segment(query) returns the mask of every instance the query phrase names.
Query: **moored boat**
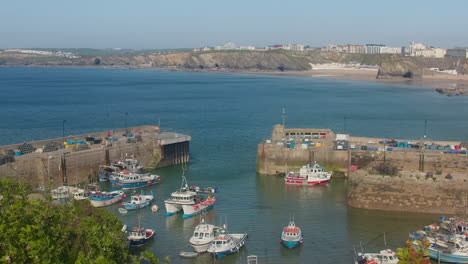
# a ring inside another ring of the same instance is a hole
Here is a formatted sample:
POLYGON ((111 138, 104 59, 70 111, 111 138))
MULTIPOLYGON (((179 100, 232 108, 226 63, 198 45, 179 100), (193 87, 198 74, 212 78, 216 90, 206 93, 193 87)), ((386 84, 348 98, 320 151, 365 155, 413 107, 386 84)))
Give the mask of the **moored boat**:
POLYGON ((298 185, 310 185, 325 184, 329 182, 331 178, 332 174, 331 172, 326 172, 324 167, 320 166, 316 163, 312 166, 308 165, 304 166, 297 172, 292 171, 287 173, 284 179, 285 184, 298 185))
POLYGON ((355 259, 355 264, 397 264, 400 260, 395 256, 395 252, 389 249, 385 249, 387 250, 382 250, 378 253, 358 253, 358 254, 355 259))
POLYGON ((93 206, 96 207, 101 207, 111 205, 116 203, 122 200, 124 196, 124 192, 122 191, 113 191, 111 192, 92 192, 89 196, 88 198, 93 206))
POLYGON ((129 233, 127 239, 129 242, 130 246, 139 246, 144 244, 154 237, 155 232, 151 229, 147 229, 138 227, 136 227, 131 231, 129 233))
POLYGON ((160 179, 160 176, 156 175, 148 174, 150 173, 146 174, 128 173, 130 174, 124 175, 124 177, 120 180, 119 180, 117 184, 121 186, 123 190, 141 188, 159 183, 160 179))
POLYGON ((209 224, 205 223, 205 219, 203 217, 201 221, 195 228, 192 236, 189 240, 190 244, 194 250, 195 252, 200 253, 206 252, 207 250, 211 245, 215 238, 218 234, 219 228, 211 224, 209 224))
POLYGON ((131 196, 131 200, 130 201, 123 204, 124 208, 127 210, 134 210, 143 208, 149 206, 154 199, 154 197, 152 191, 151 192, 151 193, 146 194, 142 191, 141 194, 136 194, 131 196))
POLYGON ((89 192, 84 190, 84 189, 75 188, 73 191, 73 198, 76 200, 84 200, 88 199, 89 193, 89 192))
POLYGON ((429 247, 423 249, 429 252, 429 257, 435 260, 439 260, 446 263, 468 263, 468 236, 454 233, 449 235, 440 233, 436 233, 423 231, 418 231, 410 234, 410 239, 413 240, 413 246, 419 249, 419 245, 418 241, 425 241, 429 242, 429 247))
POLYGON ((303 243, 303 239, 302 232, 300 228, 296 226, 294 220, 291 220, 288 225, 288 226, 284 227, 282 232, 281 235, 281 244, 286 247, 291 249, 296 247, 302 244, 303 243))
POLYGON ((184 219, 205 211, 213 207, 213 206, 216 201, 214 197, 209 196, 205 198, 201 196, 195 191, 190 190, 188 186, 187 181, 184 175, 182 175, 182 181, 181 188, 171 194, 171 198, 164 201, 166 209, 166 216, 170 216, 182 210, 184 219))
POLYGON ((50 191, 50 196, 51 194, 52 199, 62 199, 69 198, 73 196, 73 193, 76 188, 71 186, 61 186, 57 188, 50 191))
POLYGON ((220 258, 225 256, 239 251, 241 247, 245 245, 245 239, 247 238, 247 234, 228 234, 226 227, 220 229, 218 236, 216 236, 210 247, 206 251, 215 256, 216 258, 220 258))

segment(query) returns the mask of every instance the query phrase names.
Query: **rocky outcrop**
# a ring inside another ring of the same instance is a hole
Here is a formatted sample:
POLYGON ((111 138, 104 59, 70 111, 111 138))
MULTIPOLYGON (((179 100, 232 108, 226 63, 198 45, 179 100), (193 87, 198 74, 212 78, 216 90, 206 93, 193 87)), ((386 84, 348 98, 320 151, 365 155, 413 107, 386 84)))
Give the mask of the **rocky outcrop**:
POLYGON ((386 78, 400 78, 417 79, 421 79, 423 74, 423 70, 412 62, 408 61, 393 61, 389 62, 385 62, 381 64, 378 73, 377 78, 381 79, 386 78))

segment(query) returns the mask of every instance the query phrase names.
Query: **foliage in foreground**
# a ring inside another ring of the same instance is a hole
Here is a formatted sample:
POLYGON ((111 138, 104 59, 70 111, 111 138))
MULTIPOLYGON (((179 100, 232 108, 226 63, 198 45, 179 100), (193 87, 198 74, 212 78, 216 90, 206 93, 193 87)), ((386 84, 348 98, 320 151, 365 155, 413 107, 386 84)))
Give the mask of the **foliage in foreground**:
POLYGON ((0 263, 97 263, 125 263, 129 257, 124 233, 120 231, 122 224, 113 214, 106 210, 100 210, 93 207, 86 201, 75 201, 71 204, 57 204, 49 198, 27 198, 32 189, 28 183, 5 179, 0 179, 0 194, 4 197, 0 201, 0 263))
POLYGON ((404 248, 398 248, 397 251, 396 255, 399 259, 399 260, 398 264, 430 264, 430 259, 426 256, 430 253, 424 250, 429 246, 429 244, 426 240, 425 242, 418 241, 418 245, 416 248, 413 244, 409 239, 406 243, 406 247, 404 248))

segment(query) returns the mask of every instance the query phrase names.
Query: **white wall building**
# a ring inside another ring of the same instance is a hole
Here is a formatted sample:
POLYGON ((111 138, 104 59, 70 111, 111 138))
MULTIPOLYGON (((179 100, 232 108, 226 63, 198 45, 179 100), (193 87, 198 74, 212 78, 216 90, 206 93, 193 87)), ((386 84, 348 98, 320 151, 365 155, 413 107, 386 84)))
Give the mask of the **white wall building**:
POLYGON ((385 54, 398 54, 398 55, 402 54, 402 48, 400 47, 381 47, 380 52, 380 53, 385 54))

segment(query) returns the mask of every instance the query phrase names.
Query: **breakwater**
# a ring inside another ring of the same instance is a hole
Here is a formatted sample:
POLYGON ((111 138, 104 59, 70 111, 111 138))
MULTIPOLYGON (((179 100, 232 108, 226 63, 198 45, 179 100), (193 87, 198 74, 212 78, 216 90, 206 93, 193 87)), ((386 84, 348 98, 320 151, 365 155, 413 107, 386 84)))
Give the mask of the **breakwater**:
POLYGON ((328 170, 333 170, 333 177, 342 176, 349 177, 348 184, 348 204, 353 207, 382 210, 433 213, 445 213, 450 214, 468 211, 468 173, 468 155, 466 149, 466 143, 449 141, 427 141, 423 138, 415 141, 359 137, 352 137, 347 134, 335 134, 331 129, 286 129, 281 125, 276 125, 273 130, 271 138, 264 141, 258 145, 257 154, 257 172, 261 174, 274 175, 283 174, 292 170, 296 170, 301 166, 315 162, 326 166, 328 170), (382 163, 388 171, 381 171, 382 163))
POLYGON ((4 164, 0 166, 0 177, 6 177, 29 181, 39 188, 57 187, 65 184, 72 185, 96 180, 100 165, 109 165, 114 160, 134 157, 139 160, 145 169, 164 167, 188 162, 190 158, 189 149, 190 136, 174 133, 161 133, 157 127, 147 126, 142 126, 124 129, 51 139, 4 146, 0 146, 0 153, 3 153, 4 164), (21 150, 25 152, 33 151, 34 152, 21 154, 21 150), (12 152, 16 155, 11 159, 12 152))

